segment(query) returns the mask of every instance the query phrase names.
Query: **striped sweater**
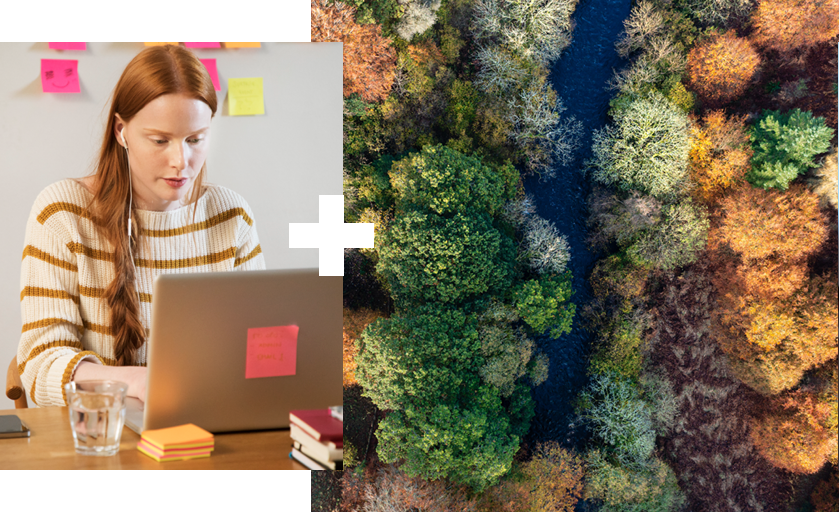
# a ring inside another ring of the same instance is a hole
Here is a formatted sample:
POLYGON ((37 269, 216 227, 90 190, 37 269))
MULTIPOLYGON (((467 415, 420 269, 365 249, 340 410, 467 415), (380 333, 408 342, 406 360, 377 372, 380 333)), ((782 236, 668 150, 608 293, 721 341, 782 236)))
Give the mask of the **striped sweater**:
MULTIPOLYGON (((94 224, 83 210, 93 195, 74 179, 66 179, 49 186, 38 195, 28 220, 22 257, 21 288, 22 333, 17 354, 18 367, 23 385, 34 403, 40 406, 67 404, 63 385, 69 382, 80 361, 86 360, 115 366, 114 338, 111 334, 110 309, 102 294, 114 278, 113 246, 96 232, 94 224)), ((137 248, 133 254, 137 271, 137 288, 140 293, 141 320, 148 336, 151 321, 152 283, 157 275, 165 273, 204 272, 266 269, 250 207, 240 195, 222 186, 206 184, 192 222, 193 204, 168 212, 135 210, 143 229, 137 248)), ((146 347, 145 343, 136 353, 135 365, 146 365, 146 347)))

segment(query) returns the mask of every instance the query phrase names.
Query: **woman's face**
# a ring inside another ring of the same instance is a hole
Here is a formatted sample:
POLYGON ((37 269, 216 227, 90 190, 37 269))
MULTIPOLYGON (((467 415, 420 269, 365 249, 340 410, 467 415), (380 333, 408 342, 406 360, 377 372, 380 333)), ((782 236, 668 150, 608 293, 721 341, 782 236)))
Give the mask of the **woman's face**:
POLYGON ((155 211, 170 211, 184 206, 197 176, 204 164, 209 147, 210 124, 212 112, 209 106, 201 100, 190 98, 182 94, 165 94, 146 104, 130 121, 125 122, 116 114, 115 132, 119 145, 127 146, 133 187, 133 202, 137 208, 155 211), (123 145, 120 132, 124 128, 125 145, 123 145))

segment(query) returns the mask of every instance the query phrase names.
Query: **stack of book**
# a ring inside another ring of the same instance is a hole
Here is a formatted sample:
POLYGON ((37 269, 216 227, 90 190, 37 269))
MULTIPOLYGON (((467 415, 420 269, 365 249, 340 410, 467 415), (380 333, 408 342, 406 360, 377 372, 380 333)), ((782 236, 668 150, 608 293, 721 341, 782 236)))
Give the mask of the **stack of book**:
POLYGON ((290 412, 290 436, 294 442, 290 457, 312 470, 343 470, 343 436, 342 407, 325 409, 309 410, 295 410, 290 412))
POLYGON ((193 424, 187 424, 175 427, 144 431, 138 444, 139 451, 159 462, 177 460, 182 460, 205 457, 209 457, 214 448, 214 439, 211 433, 193 424))

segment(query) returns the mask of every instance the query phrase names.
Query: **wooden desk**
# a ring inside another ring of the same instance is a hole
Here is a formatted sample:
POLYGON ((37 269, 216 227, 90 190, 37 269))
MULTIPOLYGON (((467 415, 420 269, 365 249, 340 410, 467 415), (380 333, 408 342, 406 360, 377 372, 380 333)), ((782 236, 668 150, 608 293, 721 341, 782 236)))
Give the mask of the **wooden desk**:
POLYGON ((244 469, 309 470, 304 466, 289 458, 292 445, 288 429, 242 433, 216 434, 215 447, 209 458, 180 461, 157 462, 135 449, 141 437, 126 426, 123 430, 119 453, 109 457, 85 456, 76 454, 74 446, 67 407, 40 408, 1 410, 0 415, 15 414, 32 431, 29 438, 0 439, 0 470, 17 469, 185 469, 244 469))

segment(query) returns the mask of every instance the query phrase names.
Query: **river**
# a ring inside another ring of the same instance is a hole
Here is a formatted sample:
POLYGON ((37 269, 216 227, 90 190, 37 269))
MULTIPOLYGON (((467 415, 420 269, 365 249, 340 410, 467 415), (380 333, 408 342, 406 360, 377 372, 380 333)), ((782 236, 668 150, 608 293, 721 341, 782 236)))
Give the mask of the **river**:
POLYGON ((588 382, 586 372, 593 336, 582 329, 581 312, 584 305, 590 301, 592 293, 587 279, 598 256, 587 248, 586 199, 591 187, 580 171, 584 161, 591 156, 591 130, 603 127, 607 121, 608 104, 614 93, 605 85, 615 72, 627 63, 617 55, 614 45, 630 12, 632 0, 580 0, 573 16, 576 24, 571 44, 553 66, 549 79, 567 109, 564 115, 573 115, 584 124, 581 147, 572 163, 558 168, 554 178, 527 177, 524 181, 525 190, 534 197, 537 213, 555 224, 568 239, 571 252, 569 267, 573 275, 573 301, 578 309, 572 332, 555 340, 545 337, 536 340, 538 347, 550 357, 550 371, 548 380, 533 391, 536 404, 536 415, 527 438, 529 444, 555 440, 581 449, 585 440, 584 431, 568 426, 573 420, 573 399, 588 382))

